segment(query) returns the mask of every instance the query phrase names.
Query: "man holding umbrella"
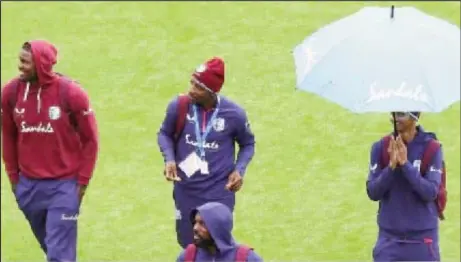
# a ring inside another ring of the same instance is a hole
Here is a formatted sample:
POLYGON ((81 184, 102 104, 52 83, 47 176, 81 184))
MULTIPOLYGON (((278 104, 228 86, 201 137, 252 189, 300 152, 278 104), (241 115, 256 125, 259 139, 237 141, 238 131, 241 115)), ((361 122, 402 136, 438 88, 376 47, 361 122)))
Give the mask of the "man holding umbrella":
POLYGON ((370 170, 367 182, 367 192, 370 199, 379 202, 378 220, 379 230, 378 240, 373 251, 373 258, 378 261, 439 260, 438 235, 438 218, 442 219, 446 202, 445 177, 445 167, 441 148, 434 134, 426 132, 417 124, 422 112, 441 112, 460 100, 460 27, 411 7, 389 8, 375 7, 366 7, 351 15, 329 24, 317 30, 294 48, 293 53, 296 70, 296 83, 298 89, 321 96, 355 113, 392 113, 395 133, 373 144, 371 149, 370 170))
POLYGON ((437 200, 439 196, 439 190, 442 183, 442 176, 444 169, 442 150, 433 133, 425 132, 421 126, 416 124, 421 114, 417 112, 394 112, 394 117, 398 136, 390 135, 374 143, 371 148, 370 161, 370 169, 366 187, 369 198, 374 201, 379 201, 378 220, 379 232, 377 241, 373 251, 373 261, 439 261, 438 217, 443 218, 442 209, 437 200))

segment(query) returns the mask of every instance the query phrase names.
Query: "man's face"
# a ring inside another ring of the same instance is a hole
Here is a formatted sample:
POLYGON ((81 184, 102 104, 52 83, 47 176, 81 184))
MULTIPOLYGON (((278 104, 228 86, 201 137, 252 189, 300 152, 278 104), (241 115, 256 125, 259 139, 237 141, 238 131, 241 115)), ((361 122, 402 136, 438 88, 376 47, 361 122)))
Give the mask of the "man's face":
POLYGON ((197 84, 192 78, 190 82, 189 95, 192 99, 194 103, 203 104, 210 100, 212 96, 212 95, 209 91, 197 84))
POLYGON ((195 216, 194 224, 193 228, 194 236, 194 244, 198 246, 199 247, 208 247, 214 243, 214 242, 204 222, 199 213, 198 212, 195 216))
MULTIPOLYGON (((402 132, 406 131, 410 129, 414 126, 415 122, 415 121, 411 116, 409 112, 395 112, 396 125, 397 129, 398 132, 402 132)), ((391 114, 391 119, 393 122, 392 112, 391 114)))
POLYGON ((32 52, 27 50, 23 49, 22 48, 19 54, 19 63, 18 68, 21 73, 20 75, 20 79, 24 81, 36 80, 37 76, 35 66, 33 59, 32 52))

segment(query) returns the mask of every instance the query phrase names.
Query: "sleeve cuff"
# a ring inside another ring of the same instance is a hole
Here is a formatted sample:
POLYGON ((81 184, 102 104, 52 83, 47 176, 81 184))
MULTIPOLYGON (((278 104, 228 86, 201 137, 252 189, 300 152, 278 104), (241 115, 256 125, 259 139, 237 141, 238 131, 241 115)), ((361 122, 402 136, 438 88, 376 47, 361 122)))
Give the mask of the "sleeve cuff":
POLYGON ((90 178, 88 177, 79 176, 77 180, 78 184, 81 185, 88 185, 89 183, 90 178))
POLYGON ((408 161, 402 166, 401 166, 403 171, 406 173, 408 173, 412 172, 413 168, 412 164, 408 161))
POLYGON ((173 152, 174 151, 167 150, 169 151, 165 152, 165 161, 168 162, 172 162, 176 161, 175 156, 173 152))
POLYGON ((380 176, 381 176, 383 180, 388 181, 392 180, 394 176, 393 177, 394 170, 389 166, 388 166, 383 169, 382 169, 381 173, 382 172, 380 176))
POLYGON ((9 179, 12 184, 17 184, 19 180, 19 173, 11 173, 13 174, 8 174, 9 179))
POLYGON ((237 170, 242 178, 244 177, 246 169, 242 167, 236 167, 235 170, 237 170))

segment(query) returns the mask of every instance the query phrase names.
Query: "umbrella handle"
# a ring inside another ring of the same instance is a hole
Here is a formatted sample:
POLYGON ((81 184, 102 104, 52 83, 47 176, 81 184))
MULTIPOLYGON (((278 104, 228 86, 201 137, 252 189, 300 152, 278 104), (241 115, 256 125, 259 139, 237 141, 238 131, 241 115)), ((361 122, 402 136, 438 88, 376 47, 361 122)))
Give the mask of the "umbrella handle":
POLYGON ((393 4, 391 7, 391 9, 390 18, 393 19, 394 17, 394 10, 395 8, 393 4))
POLYGON ((395 139, 396 138, 398 134, 397 135, 398 131, 397 133, 397 127, 396 116, 395 112, 392 112, 393 120, 393 125, 394 129, 393 134, 395 139))

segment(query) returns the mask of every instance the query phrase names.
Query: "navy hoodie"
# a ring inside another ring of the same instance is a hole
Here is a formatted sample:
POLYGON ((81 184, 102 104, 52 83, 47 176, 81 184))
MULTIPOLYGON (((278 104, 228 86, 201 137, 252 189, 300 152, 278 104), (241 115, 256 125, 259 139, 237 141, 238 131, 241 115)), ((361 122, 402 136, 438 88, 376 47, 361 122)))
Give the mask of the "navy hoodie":
POLYGON ((370 171, 366 185, 368 197, 374 201, 379 201, 378 220, 378 225, 382 229, 400 234, 405 234, 438 228, 438 213, 435 201, 441 181, 442 160, 443 158, 441 149, 437 151, 428 168, 425 174, 421 175, 418 167, 429 141, 435 138, 435 134, 424 132, 423 127, 417 126, 418 132, 414 139, 407 145, 408 161, 405 165, 398 167, 392 171, 388 166, 381 170, 379 163, 383 145, 381 141, 375 142, 371 148, 370 171))
MULTIPOLYGON (((214 262, 234 261, 238 247, 238 245, 232 237, 233 219, 232 214, 226 206, 222 204, 214 202, 210 202, 199 207, 193 212, 191 217, 195 217, 196 212, 198 212, 202 218, 212 238, 215 242, 218 251, 214 255, 202 248, 197 248, 196 261, 216 261, 214 262)), ((256 262, 261 262, 264 260, 252 250, 248 255, 247 261, 256 262)), ((185 251, 183 250, 178 257, 176 261, 179 262, 184 262, 185 251)))

